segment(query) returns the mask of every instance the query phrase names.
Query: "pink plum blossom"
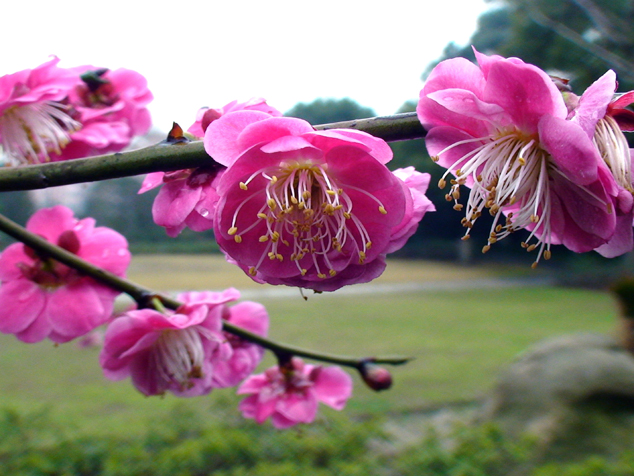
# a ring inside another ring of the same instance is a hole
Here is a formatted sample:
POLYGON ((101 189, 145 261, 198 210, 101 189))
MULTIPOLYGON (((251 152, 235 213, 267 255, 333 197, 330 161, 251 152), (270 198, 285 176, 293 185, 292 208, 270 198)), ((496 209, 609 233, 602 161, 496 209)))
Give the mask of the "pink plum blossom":
MULTIPOLYGON (((144 180, 139 194, 163 185, 154 201, 152 209, 153 218, 156 224, 164 227, 169 237, 176 237, 187 227, 196 232, 202 232, 213 228, 213 221, 214 211, 219 197, 216 192, 216 187, 225 168, 212 162, 209 166, 195 169, 180 170, 172 172, 156 172, 148 174, 144 180)), ((256 110, 272 116, 278 116, 282 113, 267 105, 265 100, 258 98, 254 98, 242 103, 233 101, 219 109, 204 108, 199 110, 195 123, 187 131, 197 137, 202 138, 206 129, 211 122, 226 114, 241 110, 256 110)))
POLYGON ((218 296, 213 306, 208 303, 184 304, 175 311, 167 314, 151 309, 132 310, 113 320, 107 328, 100 360, 105 376, 113 381, 130 377, 134 386, 146 396, 161 395, 168 391, 183 397, 197 396, 209 393, 214 387, 213 382, 214 362, 230 358, 231 350, 222 333, 222 305, 233 298, 229 294, 218 296))
POLYGON ((109 70, 92 66, 81 66, 70 70, 75 74, 76 82, 65 101, 72 109, 74 118, 81 123, 81 129, 71 134, 71 142, 59 153, 51 157, 51 160, 64 160, 121 151, 129 145, 133 137, 147 133, 151 125, 151 119, 147 106, 153 97, 147 86, 147 80, 138 72, 126 69, 109 70))
MULTIPOLYGON (((225 360, 217 360, 214 365, 213 380, 214 387, 221 388, 236 386, 253 372, 262 359, 264 351, 262 347, 228 332, 224 331, 224 337, 231 348, 231 356, 225 360)), ((261 304, 249 301, 245 301, 230 307, 223 305, 221 314, 223 320, 259 336, 266 337, 268 333, 269 317, 265 307, 261 304)), ((187 304, 202 303, 212 303, 217 302, 220 296, 226 296, 229 292, 232 301, 239 299, 239 293, 233 288, 222 293, 204 292, 189 292, 178 295, 177 299, 187 304)))
MULTIPOLYGON (((0 256, 0 332, 15 334, 18 339, 29 343, 41 341, 47 337, 56 343, 66 342, 90 332, 107 321, 112 314, 114 301, 119 292, 90 278, 63 264, 41 255, 21 243, 9 245, 0 256)), ((56 206, 52 208, 39 210, 28 221, 26 228, 85 260, 119 276, 124 276, 130 259, 125 238, 113 230, 103 227, 95 227, 95 221, 91 218, 77 220, 70 209, 62 206, 56 206)))
POLYGON ((217 192, 220 197, 216 210, 214 229, 216 239, 230 261, 236 263, 256 281, 302 287, 320 291, 333 291, 345 285, 370 281, 384 272, 386 252, 398 249, 412 232, 423 213, 417 197, 415 207, 411 187, 384 166, 392 157, 391 149, 384 141, 362 132, 351 130, 316 131, 302 119, 273 117, 258 111, 240 111, 228 114, 210 124, 204 138, 206 151, 219 163, 228 167, 218 183, 217 192))
POLYGON ((71 117, 67 106, 62 103, 76 82, 76 75, 67 70, 57 67, 58 58, 52 57, 49 61, 35 68, 0 77, 0 140, 7 163, 11 165, 31 164, 49 161, 53 153, 59 154, 64 146, 70 141, 69 135, 80 127, 80 123, 71 117))
POLYGON ((337 410, 343 409, 352 392, 352 378, 338 367, 326 367, 304 364, 301 359, 294 357, 285 365, 270 368, 263 373, 249 377, 238 389, 238 394, 249 395, 239 404, 243 417, 253 419, 260 424, 269 418, 276 428, 283 429, 302 423, 310 423, 315 420, 319 401, 337 410))
POLYGON ((569 114, 569 119, 580 125, 595 145, 605 163, 609 168, 619 188, 618 196, 613 201, 617 219, 616 232, 609 242, 595 250, 607 257, 615 257, 631 250, 633 246, 633 232, 632 227, 634 208, 633 204, 632 163, 631 150, 622 130, 630 131, 634 129, 634 112, 624 108, 634 102, 634 91, 628 92, 613 100, 617 86, 616 75, 611 69, 590 86, 576 102, 576 105, 569 114))
POLYGON ((523 244, 529 251, 539 248, 535 264, 542 256, 549 259, 551 244, 562 244, 576 252, 590 251, 609 243, 615 236, 617 225, 614 203, 619 200, 621 190, 584 128, 567 118, 569 112, 561 93, 548 75, 538 68, 518 59, 484 55, 476 52, 477 66, 460 57, 444 61, 434 68, 423 88, 417 110, 420 121, 427 130, 427 147, 431 156, 451 174, 455 176, 447 199, 455 202, 455 208, 460 210, 460 184, 470 188, 463 225, 467 228, 466 237, 477 218, 487 209, 494 219, 488 242, 482 251, 487 251, 493 243, 524 227, 531 233, 523 244))

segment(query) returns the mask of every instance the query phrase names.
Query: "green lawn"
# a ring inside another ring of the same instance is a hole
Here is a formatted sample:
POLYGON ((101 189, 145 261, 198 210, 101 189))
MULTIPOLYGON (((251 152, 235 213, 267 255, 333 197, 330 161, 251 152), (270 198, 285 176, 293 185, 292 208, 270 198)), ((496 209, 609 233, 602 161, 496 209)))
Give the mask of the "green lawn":
MULTIPOLYGON (((272 321, 271 337, 293 344, 345 355, 365 356, 398 354, 416 358, 406 366, 393 368, 394 386, 390 391, 377 394, 364 387, 355 375, 355 395, 346 409, 352 414, 374 412, 413 410, 434 404, 477 398, 489 389, 498 373, 520 352, 544 337, 580 331, 610 332, 616 327, 616 308, 610 295, 600 292, 543 287, 491 290, 455 290, 355 297, 330 294, 310 296, 307 303, 299 297, 262 301, 268 307, 272 321)), ((0 406, 9 406, 24 411, 48 407, 55 418, 65 423, 75 422, 80 429, 100 432, 121 431, 132 433, 143 430, 145 422, 165 416, 177 405, 183 405, 211 418, 210 407, 220 401, 237 402, 232 389, 215 391, 211 396, 181 400, 168 396, 164 398, 146 398, 136 392, 128 381, 110 382, 103 378, 98 366, 98 349, 80 349, 72 343, 56 347, 48 342, 32 345, 21 344, 14 337, 2 335, 0 339, 0 406)), ((396 273, 404 273, 403 266, 419 269, 409 264, 394 266, 396 273)), ((273 361, 269 357, 264 365, 271 365, 273 361)))

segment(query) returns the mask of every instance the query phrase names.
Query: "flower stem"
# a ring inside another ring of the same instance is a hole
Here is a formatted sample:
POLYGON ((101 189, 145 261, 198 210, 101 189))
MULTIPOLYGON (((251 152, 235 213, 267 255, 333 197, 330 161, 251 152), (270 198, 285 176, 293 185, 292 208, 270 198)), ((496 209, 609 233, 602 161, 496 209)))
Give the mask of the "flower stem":
MULTIPOLYGON (((179 301, 155 292, 111 273, 82 259, 78 256, 64 249, 29 231, 11 220, 0 214, 0 230, 42 255, 46 255, 92 278, 128 295, 137 302, 140 307, 152 306, 152 302, 157 299, 167 308, 175 310, 183 304, 179 301)), ((277 354, 284 353, 358 369, 367 361, 393 365, 399 365, 407 363, 411 359, 403 357, 382 357, 357 359, 307 350, 277 342, 247 331, 226 321, 223 321, 223 330, 268 349, 277 354)))
MULTIPOLYGON (((184 143, 170 143, 164 142, 142 149, 80 159, 18 167, 10 167, 0 168, 0 191, 32 190, 71 184, 97 181, 137 175, 160 171, 165 172, 184 169, 218 165, 205 151, 202 140, 184 143)), ((425 133, 415 113, 406 113, 390 116, 384 116, 314 126, 318 130, 327 130, 337 128, 345 128, 363 131, 388 141, 408 140, 425 137, 425 133)))

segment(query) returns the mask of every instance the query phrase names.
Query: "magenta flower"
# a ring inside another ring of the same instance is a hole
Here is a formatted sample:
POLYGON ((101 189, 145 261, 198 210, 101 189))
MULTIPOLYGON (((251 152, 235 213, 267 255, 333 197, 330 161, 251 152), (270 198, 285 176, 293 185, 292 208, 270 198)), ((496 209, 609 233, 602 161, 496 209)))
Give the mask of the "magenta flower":
POLYGON ((58 58, 54 57, 45 63, 35 68, 0 77, 0 139, 6 162, 12 165, 29 164, 49 161, 52 153, 59 154, 69 141, 69 134, 79 128, 80 124, 71 117, 67 107, 62 103, 76 82, 76 77, 70 71, 57 67, 58 58))
POLYGON ((250 395, 241 402, 239 407, 244 417, 253 419, 260 424, 270 417, 273 425, 281 430, 299 423, 311 423, 315 419, 319 401, 337 410, 343 409, 352 392, 352 378, 338 367, 324 367, 305 364, 301 359, 293 357, 286 366, 270 368, 263 373, 249 377, 238 389, 238 394, 250 395))
POLYGON ((147 133, 151 125, 151 119, 147 106, 153 97, 147 86, 147 80, 139 73, 128 69, 109 70, 92 66, 84 66, 70 69, 75 74, 76 83, 66 100, 74 112, 74 116, 82 125, 81 129, 70 136, 71 141, 60 154, 53 156, 50 160, 64 160, 121 151, 129 145, 133 137, 147 133))
MULTIPOLYGON (((216 187, 225 168, 212 163, 208 168, 189 169, 172 172, 156 172, 147 175, 138 193, 144 193, 163 184, 153 204, 152 211, 154 222, 160 226, 164 226, 169 237, 176 237, 187 227, 196 232, 201 232, 213 228, 213 219, 216 205, 219 198, 216 192, 216 187)), ((265 100, 258 98, 253 98, 246 102, 241 103, 234 101, 218 109, 203 108, 199 110, 196 121, 187 131, 195 136, 202 138, 206 129, 211 122, 226 114, 241 110, 256 110, 272 116, 282 115, 279 111, 267 105, 265 100)))
POLYGON ((156 172, 147 175, 138 194, 143 193, 163 184, 153 203, 152 212, 154 222, 158 225, 164 227, 168 236, 176 237, 187 227, 194 231, 201 232, 212 228, 214 211, 219 198, 216 189, 223 171, 220 167, 202 168, 181 170, 172 172, 156 172))
POLYGON ((184 304, 176 311, 167 315, 152 309, 132 310, 113 320, 106 330, 104 346, 100 356, 100 363, 106 377, 112 380, 120 380, 130 376, 135 387, 146 396, 161 395, 168 391, 183 397, 197 396, 209 393, 214 387, 213 380, 215 363, 230 358, 231 349, 222 332, 222 315, 225 303, 234 299, 236 290, 228 290, 200 303, 184 304))
MULTIPOLYGON (((21 243, 16 243, 5 249, 0 256, 0 332, 15 334, 18 339, 30 343, 40 341, 47 337, 55 342, 63 343, 88 333, 108 320, 112 314, 114 299, 120 293, 58 262, 40 255, 21 243)), ((96 226, 92 217, 81 220, 75 219, 71 210, 62 206, 37 211, 27 223, 27 229, 87 261, 119 276, 124 276, 130 259, 125 238, 111 229, 96 226)))
MULTIPOLYGON (((262 359, 264 352, 262 347, 227 332, 223 332, 224 338, 231 348, 231 356, 225 360, 218 360, 214 361, 213 386, 217 388, 222 388, 236 386, 253 372, 262 359)), ((263 305, 255 302, 245 301, 230 307, 223 305, 221 311, 222 319, 234 325, 261 336, 266 337, 268 333, 269 321, 268 313, 263 305)), ((239 292, 233 288, 222 293, 204 292, 192 292, 180 294, 177 299, 183 302, 191 304, 198 303, 213 303, 218 301, 218 296, 226 296, 230 293, 231 301, 239 299, 239 292)))
POLYGON ((576 106, 569 114, 569 119, 573 122, 579 124, 596 146, 603 160, 610 170, 619 188, 619 193, 613 201, 617 221, 615 233, 608 243, 597 248, 596 251, 607 257, 615 257, 631 250, 633 246, 633 233, 632 226, 634 210, 633 204, 632 165, 631 149, 622 131, 634 131, 634 112, 624 108, 634 102, 634 90, 613 99, 617 87, 616 74, 610 70, 590 86, 576 102, 576 106))
POLYGON ((455 208, 459 210, 460 184, 471 188, 462 225, 467 227, 466 237, 477 218, 487 209, 494 219, 488 243, 482 251, 487 251, 492 244, 521 228, 529 229, 530 235, 523 245, 530 251, 539 248, 535 264, 541 257, 550 258, 552 244, 563 244, 573 251, 582 252, 593 250, 609 242, 615 236, 616 218, 613 204, 619 195, 619 188, 596 148, 582 127, 567 119, 568 111, 561 94, 549 76, 541 70, 516 58, 489 57, 476 52, 479 67, 462 58, 450 59, 439 64, 431 73, 421 93, 417 111, 423 126, 428 130, 427 145, 430 154, 456 178, 446 199, 455 201, 455 208))
POLYGON ((217 192, 220 196, 214 222, 215 237, 225 254, 256 281, 302 287, 322 291, 332 291, 348 284, 367 282, 379 276, 385 269, 385 254, 399 246, 399 236, 406 236, 412 229, 412 208, 407 207, 412 199, 411 190, 384 165, 393 157, 389 146, 383 141, 361 132, 350 130, 315 131, 306 121, 294 118, 276 118, 257 111, 242 111, 229 114, 212 123, 207 129, 204 140, 207 152, 218 162, 228 167, 218 184, 217 192))

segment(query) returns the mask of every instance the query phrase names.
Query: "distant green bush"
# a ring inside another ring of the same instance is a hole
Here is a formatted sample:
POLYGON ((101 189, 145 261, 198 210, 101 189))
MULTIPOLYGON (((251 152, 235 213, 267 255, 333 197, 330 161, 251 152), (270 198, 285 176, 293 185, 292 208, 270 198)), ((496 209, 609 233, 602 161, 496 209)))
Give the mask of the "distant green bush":
POLYGON ((397 450, 382 430, 379 419, 358 422, 334 413, 316 424, 280 432, 268 425, 259 426, 250 421, 219 417, 223 413, 214 411, 215 416, 203 421, 198 415, 178 407, 168 418, 150 423, 144 436, 72 434, 55 423, 45 411, 22 415, 10 409, 0 410, 0 474, 15 476, 293 476, 301 475, 324 476, 513 476, 631 476, 634 465, 634 452, 626 452, 615 461, 596 455, 579 462, 536 462, 535 457, 540 452, 535 442, 527 440, 517 441, 507 439, 495 425, 458 426, 448 435, 440 435, 432 431, 421 443, 397 450))

